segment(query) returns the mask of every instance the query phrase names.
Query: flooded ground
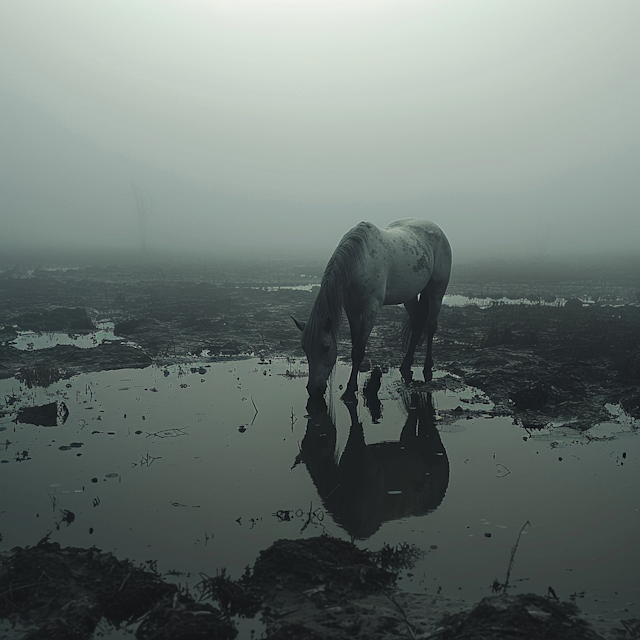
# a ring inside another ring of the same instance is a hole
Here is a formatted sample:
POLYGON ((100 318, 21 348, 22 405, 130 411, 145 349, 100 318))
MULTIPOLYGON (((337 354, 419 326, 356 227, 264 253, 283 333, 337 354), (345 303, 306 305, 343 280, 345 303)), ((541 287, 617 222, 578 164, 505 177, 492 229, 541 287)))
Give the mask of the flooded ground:
MULTIPOLYGON (((403 542, 415 543, 428 554, 403 581, 405 587, 475 600, 490 593, 493 579, 503 580, 518 532, 528 520, 511 579, 515 589, 545 593, 550 585, 561 598, 577 597, 585 610, 616 615, 635 609, 640 599, 637 577, 640 555, 637 545, 640 442, 634 421, 613 417, 589 437, 557 428, 530 432, 491 412, 493 405, 484 395, 441 372, 433 386, 446 379, 450 389, 432 392, 435 414, 419 428, 434 429, 425 455, 439 455, 442 459, 422 462, 440 486, 420 504, 420 497, 407 496, 413 481, 410 459, 387 474, 387 484, 381 486, 380 463, 346 449, 348 439, 361 420, 365 445, 399 441, 415 399, 403 387, 395 370, 382 376, 380 417, 374 422, 362 399, 355 420, 335 389, 332 416, 307 415, 302 362, 284 359, 252 360, 186 364, 82 374, 43 389, 25 390, 15 378, 0 382, 2 398, 18 394, 21 403, 38 405, 63 401, 70 412, 63 425, 51 427, 12 423, 7 415, 1 426, 3 486, 12 488, 3 496, 3 548, 35 543, 47 534, 65 546, 95 546, 128 558, 157 560, 159 568, 197 576, 225 566, 231 575, 240 575, 262 550, 278 539, 327 533, 374 549, 403 542), (328 492, 355 475, 354 482, 337 501, 328 492), (332 421, 338 460, 333 460, 332 421), (324 437, 332 446, 310 442, 324 437), (467 411, 462 419, 455 418, 463 407, 467 411)), ((337 369, 336 384, 349 376, 344 364, 337 369)), ((418 384, 415 392, 423 401, 428 395, 418 384)))
MULTIPOLYGON (((375 375, 356 406, 339 400, 349 370, 339 362, 326 406, 307 406, 305 371, 290 313, 304 317, 313 299, 313 286, 290 283, 278 289, 120 279, 119 293, 110 278, 95 299, 83 283, 100 277, 72 269, 22 278, 5 271, 2 286, 7 299, 1 348, 0 413, 1 551, 35 544, 46 535, 63 546, 95 547, 158 569, 176 583, 192 585, 224 566, 235 579, 274 541, 329 535, 372 550, 403 543, 415 544, 425 554, 399 581, 406 592, 477 601, 505 580, 514 546, 522 530, 510 577, 509 593, 552 594, 577 603, 583 611, 610 620, 640 618, 638 534, 640 530, 637 353, 638 306, 631 300, 613 299, 607 304, 452 306, 444 310, 434 354, 440 366, 432 384, 404 386, 398 376, 400 309, 386 309, 371 341, 369 366, 383 368, 378 390, 375 375), (89 313, 55 311, 59 302, 81 304, 89 313), (82 330, 59 323, 85 323, 85 316, 93 325, 82 330)), ((570 301, 575 291, 555 289, 550 296, 570 301)), ((372 377, 372 368, 360 375, 361 388, 372 377)))

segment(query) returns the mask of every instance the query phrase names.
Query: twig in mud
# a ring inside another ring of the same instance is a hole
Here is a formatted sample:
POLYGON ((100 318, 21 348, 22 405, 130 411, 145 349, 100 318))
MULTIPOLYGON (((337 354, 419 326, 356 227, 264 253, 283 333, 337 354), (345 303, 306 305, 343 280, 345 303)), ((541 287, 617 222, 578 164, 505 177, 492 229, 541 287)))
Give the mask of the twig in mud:
POLYGON ((414 629, 407 617, 406 613, 403 608, 389 593, 385 593, 386 597, 394 604, 399 611, 401 615, 403 620, 408 628, 412 638, 416 640, 417 636, 416 637, 414 629))
POLYGON ((130 570, 122 582, 117 592, 120 592, 124 586, 126 582, 131 575, 132 572, 130 570))
POLYGON ((55 494, 48 494, 49 497, 51 501, 52 505, 53 512, 55 513, 55 510, 58 503, 58 500, 55 494))
POLYGON ((253 426, 254 423, 257 416, 259 412, 255 403, 252 397, 250 397, 252 403, 255 411, 253 418, 251 422, 251 426, 253 426))
POLYGON ((301 529, 301 533, 311 524, 313 524, 321 526, 324 532, 328 533, 327 528, 321 523, 324 519, 324 513, 321 508, 317 508, 314 510, 311 501, 310 506, 308 513, 303 512, 302 509, 298 509, 295 514, 298 517, 307 516, 307 519, 301 529))
POLYGON ((510 576, 512 569, 515 557, 518 547, 521 536, 524 530, 528 526, 530 526, 530 522, 526 521, 520 531, 514 547, 512 548, 510 560, 505 580, 505 584, 501 585, 503 594, 506 594, 509 584, 510 576))

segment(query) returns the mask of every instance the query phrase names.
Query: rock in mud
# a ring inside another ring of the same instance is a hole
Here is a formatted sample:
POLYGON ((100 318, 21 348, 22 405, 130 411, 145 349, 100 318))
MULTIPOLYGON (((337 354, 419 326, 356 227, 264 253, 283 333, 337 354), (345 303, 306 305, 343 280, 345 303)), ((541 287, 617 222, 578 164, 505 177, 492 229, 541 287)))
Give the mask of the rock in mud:
POLYGON ((52 427, 64 424, 69 414, 68 408, 64 402, 53 402, 48 404, 29 407, 24 407, 20 408, 16 418, 17 422, 30 424, 40 426, 52 427))

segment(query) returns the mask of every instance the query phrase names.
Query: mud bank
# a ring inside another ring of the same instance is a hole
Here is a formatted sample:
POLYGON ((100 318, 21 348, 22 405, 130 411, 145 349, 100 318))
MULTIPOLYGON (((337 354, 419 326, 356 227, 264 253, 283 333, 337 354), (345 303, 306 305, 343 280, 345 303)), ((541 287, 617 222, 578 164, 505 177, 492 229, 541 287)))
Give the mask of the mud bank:
POLYGON ((16 548, 0 555, 0 627, 8 640, 48 638, 90 639, 104 621, 140 639, 173 640, 201 638, 233 639, 238 635, 233 617, 257 618, 263 622, 265 640, 303 639, 336 640, 359 637, 375 640, 398 638, 519 638, 526 639, 540 637, 567 640, 634 637, 625 634, 637 631, 638 620, 621 621, 620 628, 594 629, 573 604, 533 594, 492 596, 469 608, 461 602, 433 595, 412 595, 397 588, 398 569, 410 566, 414 550, 408 547, 371 552, 359 549, 350 543, 325 536, 300 540, 280 540, 260 553, 254 565, 235 581, 220 569, 213 578, 204 574, 194 593, 180 588, 150 569, 152 562, 141 568, 97 549, 63 548, 45 538, 34 547, 16 548))

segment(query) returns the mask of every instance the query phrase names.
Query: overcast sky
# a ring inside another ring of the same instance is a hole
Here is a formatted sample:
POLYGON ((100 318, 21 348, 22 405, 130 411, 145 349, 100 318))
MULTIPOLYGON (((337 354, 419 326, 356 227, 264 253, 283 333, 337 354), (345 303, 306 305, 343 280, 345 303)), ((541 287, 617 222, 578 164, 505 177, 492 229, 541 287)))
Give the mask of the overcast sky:
POLYGON ((133 184, 153 208, 146 227, 148 248, 189 247, 213 251, 330 252, 344 232, 364 218, 382 226, 407 215, 432 219, 447 232, 456 253, 514 251, 524 255, 631 250, 640 246, 640 2, 636 0, 388 0, 0 0, 0 250, 24 246, 139 247, 133 184))

